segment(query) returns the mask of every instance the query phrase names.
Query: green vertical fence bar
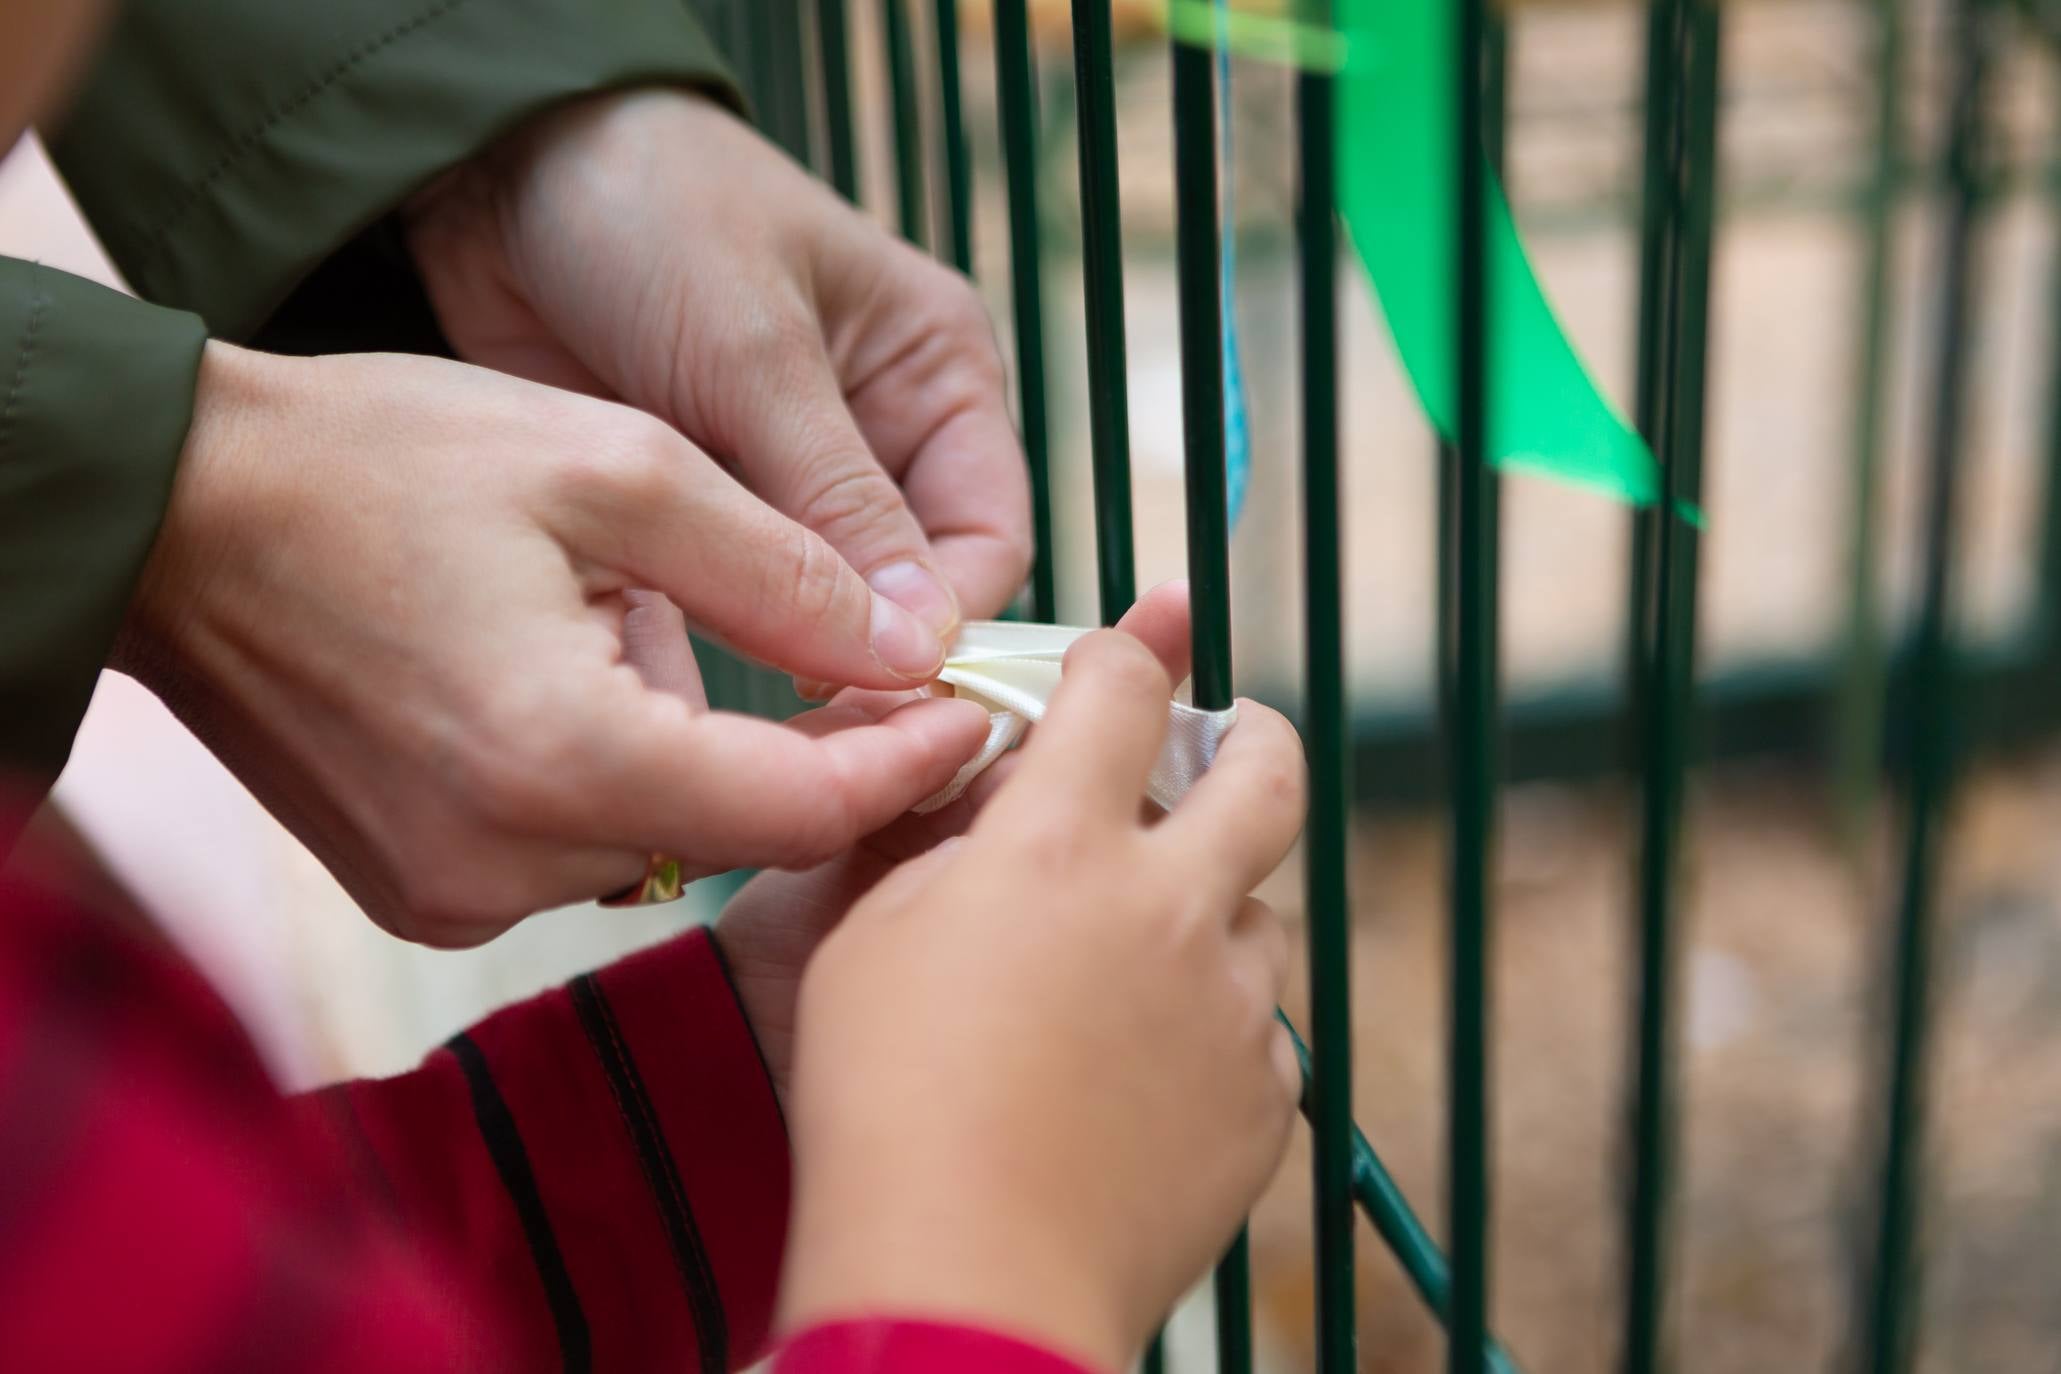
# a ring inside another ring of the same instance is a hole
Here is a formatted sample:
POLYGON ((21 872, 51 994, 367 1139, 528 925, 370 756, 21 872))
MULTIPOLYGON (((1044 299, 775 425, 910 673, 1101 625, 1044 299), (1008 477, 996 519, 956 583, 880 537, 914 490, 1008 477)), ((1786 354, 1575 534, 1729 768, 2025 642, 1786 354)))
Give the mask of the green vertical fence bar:
POLYGON ((1487 1368, 1489 1247, 1489 982, 1497 716, 1497 546, 1495 484, 1487 449, 1489 292, 1485 256, 1487 193, 1483 111, 1478 82, 1486 33, 1485 0, 1459 0, 1452 15, 1457 28, 1455 93, 1457 378, 1452 593, 1452 719, 1448 722, 1452 833, 1450 848, 1451 960, 1451 1038, 1449 1071, 1448 1206, 1452 1280, 1448 1368, 1455 1374, 1478 1374, 1487 1368))
POLYGON ((894 137, 898 224, 903 235, 919 247, 927 247, 930 240, 929 208, 923 132, 915 66, 914 42, 905 5, 908 0, 882 0, 883 38, 888 68, 894 137))
MULTIPOLYGON (((1307 69, 1297 76, 1299 284, 1303 492, 1306 731, 1311 804, 1305 835, 1305 876, 1313 1062, 1310 1100, 1318 1374, 1350 1374, 1356 1370, 1350 964, 1348 848, 1350 742, 1343 649, 1342 493, 1339 472, 1338 349, 1333 91, 1330 75, 1307 69)), ((1316 26, 1330 25, 1330 0, 1304 0, 1304 18, 1316 26)))
MULTIPOLYGON (((1085 323, 1099 605, 1102 623, 1111 625, 1136 600, 1135 565, 1129 451, 1127 370, 1111 16, 1109 0, 1072 0, 1072 20, 1085 323)), ((1163 1374, 1163 1342, 1155 1335, 1143 1358, 1143 1374, 1163 1374)))
MULTIPOLYGON (((1232 702, 1227 493, 1225 455, 1222 298, 1219 251, 1214 60, 1208 48, 1176 41, 1172 48, 1175 193, 1188 569, 1194 642, 1193 703, 1206 710, 1223 709, 1232 702)), ((1242 1230, 1217 1268, 1214 1284, 1219 1374, 1246 1374, 1252 1367, 1250 1264, 1248 1238, 1242 1230)))
MULTIPOLYGON (((1449 720, 1452 712, 1452 680, 1455 658, 1451 636, 1456 625, 1453 576, 1457 563, 1454 551, 1457 469, 1454 445, 1441 439, 1436 442, 1437 462, 1435 558, 1436 580, 1434 621, 1438 638, 1434 655, 1438 717, 1449 720)), ((1492 8, 1485 16, 1484 42, 1479 75, 1484 114, 1485 149, 1490 168, 1499 175, 1503 172, 1507 115, 1508 21, 1492 8)))
POLYGON ((1638 737, 1642 764, 1641 839, 1635 884, 1638 936, 1632 1141, 1633 1183, 1627 1218, 1627 1282, 1623 1367, 1631 1374, 1650 1374, 1662 1366, 1666 1285, 1666 1225, 1673 1137, 1673 1002, 1681 812, 1693 717, 1699 531, 1678 512, 1700 505, 1705 406, 1709 278, 1715 193, 1719 12, 1715 0, 1684 0, 1656 8, 1655 21, 1663 25, 1653 55, 1666 65, 1649 73, 1650 96, 1671 106, 1657 123, 1667 142, 1646 163, 1651 179, 1645 189, 1657 220, 1656 326, 1645 411, 1654 427, 1648 436, 1662 470, 1663 499, 1640 515, 1644 531, 1637 547, 1650 560, 1635 579, 1648 598, 1636 611, 1638 737))
POLYGON ((816 35, 828 170, 832 186, 847 199, 856 203, 860 193, 851 90, 847 0, 818 0, 816 7, 816 35))
POLYGON ((973 269, 970 166, 963 114, 957 0, 936 0, 933 13, 940 97, 939 112, 947 195, 946 199, 950 260, 959 271, 970 275, 973 269))
POLYGON ((1880 762, 1884 663, 1879 590, 1880 448, 1884 379, 1890 351, 1893 316, 1889 279, 1893 256, 1901 148, 1903 19, 1900 0, 1875 0, 1875 62, 1874 159, 1862 209, 1865 240, 1859 289, 1862 303, 1856 341, 1855 409, 1853 415, 1847 568, 1849 588, 1844 651, 1834 735, 1834 775, 1850 854, 1859 856, 1880 762))
POLYGON ((1122 256, 1110 0, 1073 0, 1072 15, 1074 48, 1090 424, 1100 605, 1103 623, 1112 623, 1135 599, 1122 256))
MULTIPOLYGON (((1651 448, 1664 423, 1660 413, 1668 365, 1668 307, 1673 248, 1668 225, 1669 150, 1675 147, 1682 109, 1676 93, 1677 67, 1670 45, 1679 38, 1686 0, 1648 0, 1644 111, 1634 397, 1635 426, 1651 448)), ((1623 740, 1627 767, 1636 769, 1645 680, 1642 668, 1648 652, 1641 638, 1648 626, 1654 526, 1642 511, 1631 513, 1631 544, 1625 644, 1628 729, 1623 740)))
POLYGON ((1030 473, 1035 554, 1031 580, 1031 615, 1035 621, 1052 622, 1057 615, 1049 457, 1049 437, 1038 176, 1035 71, 1030 44, 1025 0, 994 0, 995 63, 1000 132, 1005 168, 1011 266, 1012 310, 1016 358, 1020 427, 1030 473))
POLYGON ((1920 1173, 1924 1141, 1923 1078, 1926 1067, 1931 939, 1941 821, 1953 774, 1952 650, 1950 624, 1959 462, 1967 403, 1975 243, 1981 206, 1980 166, 1989 15, 1982 0, 1956 0, 1949 8, 1949 57, 1952 73, 1947 150, 1948 201, 1941 249, 1939 326, 1934 339, 1932 406, 1927 442, 1922 592, 1910 657, 1911 689, 1899 760, 1906 816, 1891 984, 1891 1055, 1885 1100, 1883 1156, 1875 1264, 1867 1299, 1865 1367, 1875 1374, 1905 1374, 1914 1364, 1919 1287, 1916 1274, 1920 1173))
MULTIPOLYGON (((2039 626, 2049 683, 2061 679, 2061 243, 2050 248, 2048 293, 2049 306, 2047 376, 2049 380, 2045 414, 2044 490, 2039 552, 2039 626)), ((2061 193, 2050 198, 2050 204, 2061 207, 2061 193)))

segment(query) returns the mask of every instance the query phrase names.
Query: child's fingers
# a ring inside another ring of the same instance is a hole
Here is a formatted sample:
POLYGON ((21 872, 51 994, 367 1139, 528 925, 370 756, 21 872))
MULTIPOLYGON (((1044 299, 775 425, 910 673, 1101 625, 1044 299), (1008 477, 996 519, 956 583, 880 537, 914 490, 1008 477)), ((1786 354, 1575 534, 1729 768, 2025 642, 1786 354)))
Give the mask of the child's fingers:
POLYGON ((1163 822, 1151 832, 1153 842, 1174 848, 1184 869, 1217 884, 1226 897, 1246 894, 1278 865, 1300 832, 1306 805, 1305 764, 1300 740, 1292 726, 1276 711, 1241 698, 1237 723, 1227 734, 1210 769, 1163 822))
POLYGON ((1177 683, 1186 678, 1190 670, 1191 628, 1187 580, 1177 579, 1152 588, 1120 618, 1115 628, 1140 640, 1153 652, 1172 681, 1177 683))
POLYGON ((1277 913, 1264 902, 1248 897, 1237 905, 1229 930, 1234 960, 1248 965, 1256 990, 1262 994, 1266 1006, 1270 1008, 1279 1001, 1287 983, 1290 959, 1286 931, 1277 913))
POLYGON ((1096 631, 1075 642, 1066 655, 1062 680, 1034 737, 1025 747, 1014 785, 998 797, 994 807, 1047 812, 1054 808, 1086 811, 1108 823, 1133 817, 1165 733, 1172 683, 1156 657, 1134 637, 1113 631, 1096 631))

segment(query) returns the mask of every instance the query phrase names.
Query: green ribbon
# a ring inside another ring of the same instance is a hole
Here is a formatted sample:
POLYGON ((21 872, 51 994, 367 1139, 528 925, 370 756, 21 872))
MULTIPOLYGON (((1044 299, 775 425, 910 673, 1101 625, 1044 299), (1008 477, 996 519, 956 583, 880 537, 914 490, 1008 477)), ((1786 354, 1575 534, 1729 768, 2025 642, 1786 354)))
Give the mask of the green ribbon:
MULTIPOLYGON (((1456 278, 1455 36, 1450 0, 1333 0, 1336 29, 1287 17, 1233 9, 1226 20, 1205 0, 1169 0, 1168 28, 1181 42, 1222 43, 1234 52, 1335 75, 1339 206, 1350 240, 1376 294, 1407 375, 1431 424, 1450 441, 1456 436, 1453 284, 1456 278)), ((1598 389, 1551 309, 1530 264, 1499 181, 1490 176, 1488 258, 1491 323, 1488 440, 1491 462, 1578 483, 1643 507, 1659 497, 1658 469, 1645 443, 1598 389)), ((1700 512, 1685 507, 1679 514, 1700 525, 1700 512)))
MULTIPOLYGON (((1432 0, 1334 0, 1338 29, 1353 59, 1340 65, 1336 88, 1339 206, 1353 246, 1374 287, 1407 374, 1430 421, 1449 440, 1456 436, 1453 283, 1456 278, 1455 36, 1450 5, 1432 0)), ((1649 505, 1660 493, 1656 466, 1645 444, 1597 388, 1558 322, 1532 270, 1500 185, 1490 178, 1487 262, 1491 311, 1488 438, 1491 461, 1502 467, 1530 469, 1601 490, 1633 504, 1649 505)))

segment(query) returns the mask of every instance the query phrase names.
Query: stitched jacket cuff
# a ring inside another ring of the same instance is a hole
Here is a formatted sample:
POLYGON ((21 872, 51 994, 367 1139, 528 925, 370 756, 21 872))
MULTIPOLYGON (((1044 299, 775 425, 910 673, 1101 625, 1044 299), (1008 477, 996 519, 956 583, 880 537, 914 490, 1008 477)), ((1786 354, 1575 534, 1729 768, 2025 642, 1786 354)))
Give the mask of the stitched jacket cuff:
MULTIPOLYGON (((0 257, 0 777, 39 795, 61 769, 160 522, 190 419, 205 330, 194 315, 152 306, 65 273, 0 257)), ((0 828, 0 855, 12 837, 0 828)))
POLYGON ((737 99, 715 52, 682 0, 362 0, 351 4, 284 5, 265 0, 131 0, 50 145, 54 157, 118 266, 145 298, 199 312, 217 336, 247 339, 309 271, 439 173, 486 147, 532 115, 572 97, 635 85, 686 84, 737 99))

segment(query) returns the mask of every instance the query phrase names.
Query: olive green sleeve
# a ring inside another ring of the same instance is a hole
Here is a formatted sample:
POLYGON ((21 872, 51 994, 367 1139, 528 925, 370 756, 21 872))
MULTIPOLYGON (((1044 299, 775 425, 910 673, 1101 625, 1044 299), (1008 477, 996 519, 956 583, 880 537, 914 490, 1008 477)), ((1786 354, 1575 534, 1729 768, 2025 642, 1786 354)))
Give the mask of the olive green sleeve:
MULTIPOLYGON (((129 602, 133 585, 158 529, 188 425, 205 333, 197 316, 145 303, 53 269, 0 257, 0 789, 40 794, 58 773, 129 602)), ((0 855, 10 838, 0 825, 0 855)))
POLYGON ((249 338, 305 276, 436 176, 552 104, 587 93, 636 85, 689 84, 735 103, 734 87, 685 0, 194 0, 129 0, 69 109, 46 135, 60 169, 120 270, 144 298, 201 313, 215 335, 249 338))

